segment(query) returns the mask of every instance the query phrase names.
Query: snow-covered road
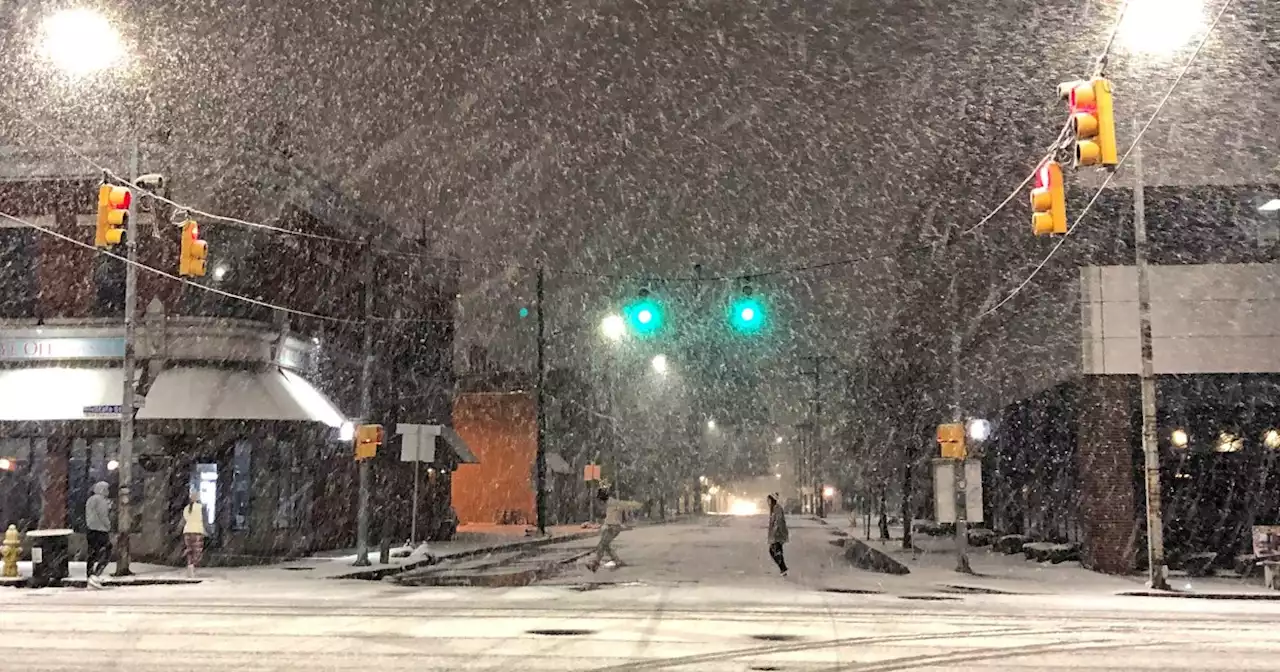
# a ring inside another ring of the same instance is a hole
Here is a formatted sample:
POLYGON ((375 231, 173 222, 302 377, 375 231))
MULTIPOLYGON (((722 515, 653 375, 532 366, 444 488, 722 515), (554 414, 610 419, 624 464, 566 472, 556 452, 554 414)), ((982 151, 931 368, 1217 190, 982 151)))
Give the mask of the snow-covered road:
POLYGON ((514 589, 406 588, 383 583, 264 578, 264 573, 232 573, 200 585, 120 588, 101 592, 68 589, 0 591, 0 654, 6 669, 165 672, 184 670, 590 670, 869 670, 958 669, 1008 670, 1275 669, 1280 656, 1280 603, 1117 597, 1103 592, 1048 595, 950 595, 927 589, 869 594, 834 593, 813 589, 843 571, 832 562, 824 579, 805 585, 834 553, 827 530, 795 521, 792 550, 799 577, 789 581, 776 577, 758 541, 763 521, 746 519, 636 529, 625 533, 618 550, 633 566, 593 576, 581 569, 540 585, 514 589))

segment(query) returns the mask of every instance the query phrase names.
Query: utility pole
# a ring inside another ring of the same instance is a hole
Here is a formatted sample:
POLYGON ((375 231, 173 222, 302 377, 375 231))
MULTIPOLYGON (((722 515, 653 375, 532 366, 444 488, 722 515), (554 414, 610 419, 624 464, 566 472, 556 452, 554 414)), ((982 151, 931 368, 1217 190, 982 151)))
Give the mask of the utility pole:
POLYGON ((1147 238, 1145 222, 1144 185, 1141 144, 1135 144, 1133 149, 1134 195, 1134 239, 1140 335, 1141 370, 1140 377, 1142 416, 1142 438, 1144 461, 1148 548, 1149 587, 1153 589, 1168 590, 1169 586, 1165 577, 1159 449, 1157 438, 1156 392, 1154 375, 1150 296, 1147 262, 1147 238))
MULTIPOLYGON (((138 199, 131 196, 127 211, 126 236, 125 242, 127 259, 125 283, 123 381, 120 430, 118 506, 117 510, 118 550, 116 576, 128 576, 132 574, 130 567, 130 537, 132 518, 131 491, 136 408, 136 359, 137 263, 138 199)), ((132 134, 129 167, 131 181, 136 184, 139 174, 139 144, 136 131, 132 134)))
MULTIPOLYGON (((364 312, 362 354, 360 411, 362 422, 370 422, 372 411, 373 340, 373 274, 374 270, 372 245, 366 242, 363 266, 364 283, 363 292, 363 306, 364 312)), ((369 534, 371 459, 359 460, 358 472, 359 484, 357 530, 357 556, 354 566, 369 566, 369 534)))
POLYGON ((825 504, 822 489, 822 482, 823 470, 820 465, 822 460, 822 448, 821 419, 822 410, 821 397, 821 375, 822 363, 828 357, 822 356, 813 356, 804 358, 811 362, 813 367, 810 373, 813 377, 813 395, 811 399, 811 414, 810 425, 811 443, 809 451, 810 455, 810 477, 813 490, 813 503, 812 510, 820 518, 825 518, 825 504))
MULTIPOLYGON (((964 425, 964 420, 960 397, 961 352, 963 335, 958 326, 960 313, 958 284, 959 264, 955 262, 950 281, 949 296, 952 316, 950 373, 951 377, 951 394, 950 413, 952 422, 964 425)), ((973 574, 967 555, 967 538, 966 456, 953 461, 956 516, 955 529, 956 553, 956 572, 968 574, 973 574)), ((911 520, 904 520, 904 525, 911 525, 911 520)))
POLYGON ((546 535, 546 459, 545 442, 546 426, 545 403, 545 344, 544 285, 544 271, 540 263, 537 270, 536 287, 537 331, 536 354, 537 377, 536 381, 537 399, 537 436, 535 466, 537 527, 540 535, 546 535))

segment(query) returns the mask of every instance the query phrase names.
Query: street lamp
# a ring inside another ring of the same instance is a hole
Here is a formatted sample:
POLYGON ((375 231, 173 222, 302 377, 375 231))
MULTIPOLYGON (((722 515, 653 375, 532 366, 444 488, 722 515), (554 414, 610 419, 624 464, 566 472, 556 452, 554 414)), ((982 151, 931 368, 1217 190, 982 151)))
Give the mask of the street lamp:
POLYGON ((968 422, 967 432, 970 439, 977 442, 981 442, 985 441, 989 438, 991 431, 991 423, 985 419, 978 418, 972 419, 968 422))
POLYGON ((54 64, 59 70, 72 77, 84 77, 118 65, 125 60, 126 53, 119 33, 105 16, 91 9, 79 8, 60 11, 47 17, 41 24, 39 54, 54 64))
POLYGON ((1129 0, 1117 33, 1117 40, 1122 47, 1133 53, 1154 56, 1169 56, 1190 42, 1205 26, 1205 13, 1204 0, 1129 0))
POLYGON ((601 333, 608 339, 614 341, 620 341, 626 333, 626 324, 621 315, 611 314, 602 319, 600 327, 601 333))
POLYGON ((654 371, 659 374, 666 374, 668 367, 666 355, 659 354, 659 355, 654 356, 651 363, 654 371))
POLYGON ((706 424, 708 430, 716 430, 716 423, 714 419, 709 419, 706 424))

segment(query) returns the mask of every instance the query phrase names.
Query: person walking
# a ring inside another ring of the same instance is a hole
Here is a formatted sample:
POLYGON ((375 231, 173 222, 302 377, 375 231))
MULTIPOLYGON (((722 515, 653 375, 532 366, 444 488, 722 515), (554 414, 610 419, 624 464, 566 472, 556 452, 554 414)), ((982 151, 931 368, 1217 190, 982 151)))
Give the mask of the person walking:
POLYGON ((109 492, 109 483, 100 480, 92 488, 92 493, 85 505, 86 537, 88 550, 86 568, 86 579, 87 587, 98 589, 102 587, 101 574, 109 563, 111 552, 110 534, 111 528, 111 501, 108 496, 109 492))
POLYGON ((778 503, 776 494, 770 494, 767 499, 769 509, 768 538, 769 545, 768 550, 770 556, 777 566, 782 576, 787 576, 788 570, 785 560, 783 547, 789 540, 789 534, 783 509, 778 503))
POLYGON ((592 572, 597 571, 605 554, 610 557, 610 563, 614 568, 623 565, 612 547, 612 542, 621 534, 624 512, 638 510, 641 505, 637 502, 613 499, 606 488, 600 488, 597 493, 597 498, 604 504, 605 512, 605 517, 594 560, 590 561, 587 566, 592 572))
POLYGON ((194 578, 196 568, 201 561, 206 533, 203 506, 199 499, 199 492, 194 490, 190 492, 188 505, 183 510, 183 523, 182 536, 187 564, 188 577, 194 578))

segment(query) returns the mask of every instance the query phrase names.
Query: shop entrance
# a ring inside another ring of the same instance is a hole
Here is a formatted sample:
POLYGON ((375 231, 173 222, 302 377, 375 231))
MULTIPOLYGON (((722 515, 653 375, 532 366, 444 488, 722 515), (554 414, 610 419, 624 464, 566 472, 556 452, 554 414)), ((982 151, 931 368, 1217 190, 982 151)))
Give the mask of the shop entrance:
POLYGON ((189 480, 189 492, 198 492, 200 502, 203 508, 205 529, 207 542, 217 542, 219 530, 214 523, 216 519, 216 506, 218 495, 218 465, 214 463, 197 463, 193 465, 189 480))

